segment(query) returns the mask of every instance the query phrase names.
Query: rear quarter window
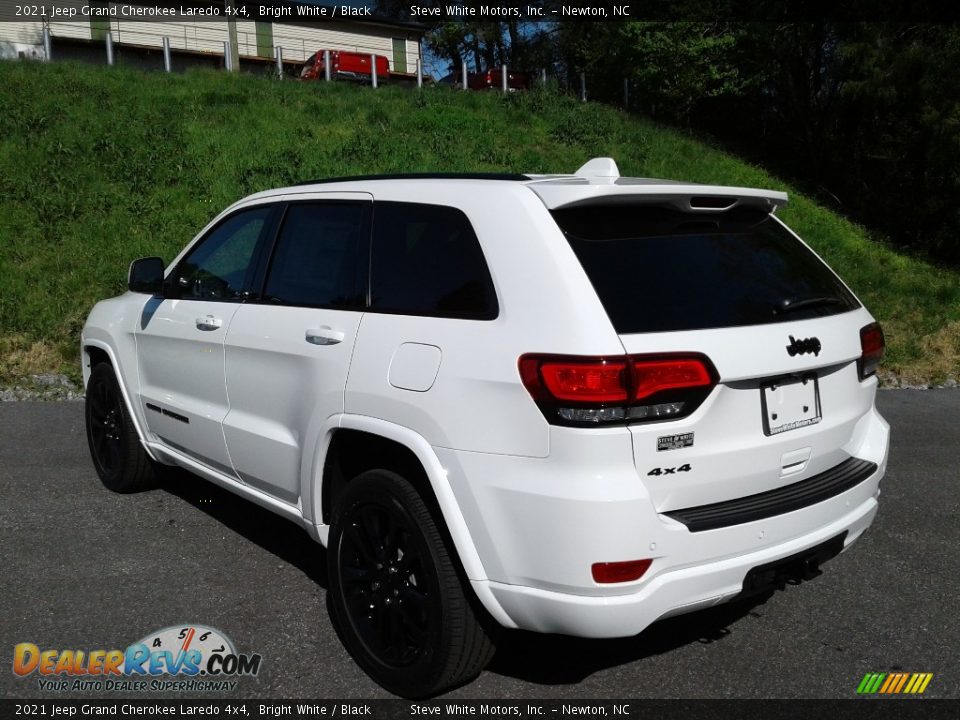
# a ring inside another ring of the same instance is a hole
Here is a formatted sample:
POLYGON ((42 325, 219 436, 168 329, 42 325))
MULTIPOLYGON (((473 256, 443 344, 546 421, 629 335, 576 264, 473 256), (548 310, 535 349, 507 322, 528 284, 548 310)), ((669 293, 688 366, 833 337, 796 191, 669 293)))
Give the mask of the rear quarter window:
POLYGON ((456 208, 425 204, 390 202, 376 202, 374 208, 371 272, 371 310, 391 313, 485 320, 495 319, 498 314, 498 306, 492 280, 478 240, 466 215, 456 208))
POLYGON ((638 204, 630 205, 595 205, 557 209, 551 213, 566 237, 594 287, 618 334, 674 331, 756 325, 832 315, 858 308, 859 303, 830 269, 769 214, 761 210, 743 207, 722 213, 686 213, 666 207, 638 204))

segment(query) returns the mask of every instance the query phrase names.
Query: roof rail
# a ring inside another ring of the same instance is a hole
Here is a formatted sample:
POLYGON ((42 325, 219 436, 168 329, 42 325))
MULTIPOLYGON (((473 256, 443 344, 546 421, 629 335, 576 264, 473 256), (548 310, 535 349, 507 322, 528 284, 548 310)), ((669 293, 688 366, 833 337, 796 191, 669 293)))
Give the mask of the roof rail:
POLYGON ((330 178, 300 182, 291 186, 295 187, 309 185, 359 181, 411 179, 477 180, 524 181, 532 179, 526 175, 506 173, 400 173, 396 174, 364 175, 330 178))

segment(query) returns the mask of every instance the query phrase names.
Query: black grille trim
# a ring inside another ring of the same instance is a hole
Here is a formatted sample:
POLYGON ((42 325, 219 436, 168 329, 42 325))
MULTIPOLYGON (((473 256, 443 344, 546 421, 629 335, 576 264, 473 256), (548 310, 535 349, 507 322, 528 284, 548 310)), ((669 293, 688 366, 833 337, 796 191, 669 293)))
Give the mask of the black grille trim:
POLYGON ((746 523, 790 512, 818 503, 835 496, 859 484, 874 474, 878 466, 872 462, 856 458, 849 458, 833 468, 796 483, 773 490, 733 500, 661 513, 681 522, 693 533, 746 523))

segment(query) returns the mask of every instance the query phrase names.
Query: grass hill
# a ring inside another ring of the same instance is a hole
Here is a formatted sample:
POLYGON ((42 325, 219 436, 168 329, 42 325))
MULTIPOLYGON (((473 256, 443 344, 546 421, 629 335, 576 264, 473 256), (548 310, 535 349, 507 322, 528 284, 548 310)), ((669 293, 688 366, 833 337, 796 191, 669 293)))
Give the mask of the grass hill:
POLYGON ((307 179, 382 172, 461 171, 570 172, 591 156, 614 156, 625 175, 786 189, 792 200, 780 215, 840 273, 883 324, 888 338, 887 381, 934 382, 960 375, 960 273, 896 253, 862 229, 811 201, 761 169, 685 136, 610 108, 544 92, 501 95, 428 88, 420 92, 388 87, 375 90, 337 83, 303 83, 209 71, 176 75, 63 64, 0 62, 0 243, 0 385, 10 385, 38 372, 65 372, 77 378, 78 334, 94 301, 123 291, 129 260, 154 253, 169 260, 219 210, 247 193, 307 179))

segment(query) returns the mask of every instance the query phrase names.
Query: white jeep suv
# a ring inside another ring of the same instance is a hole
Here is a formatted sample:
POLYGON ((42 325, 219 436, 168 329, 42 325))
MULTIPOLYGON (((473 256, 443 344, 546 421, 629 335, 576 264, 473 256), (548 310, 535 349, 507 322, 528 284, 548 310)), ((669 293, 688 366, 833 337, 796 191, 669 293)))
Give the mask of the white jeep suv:
POLYGON ((335 630, 359 665, 384 688, 403 696, 429 696, 478 675, 493 654, 492 633, 497 626, 597 638, 633 636, 655 621, 816 574, 818 565, 851 545, 872 523, 887 459, 889 428, 874 406, 875 370, 885 347, 880 327, 844 283, 773 214, 788 198, 780 192, 620 177, 614 161, 600 157, 571 175, 382 176, 316 182, 251 195, 219 214, 166 268, 158 257, 132 263, 127 294, 96 304, 81 335, 88 435, 94 465, 106 487, 123 493, 147 487, 157 465, 177 465, 295 521, 327 549, 329 600, 335 630))

